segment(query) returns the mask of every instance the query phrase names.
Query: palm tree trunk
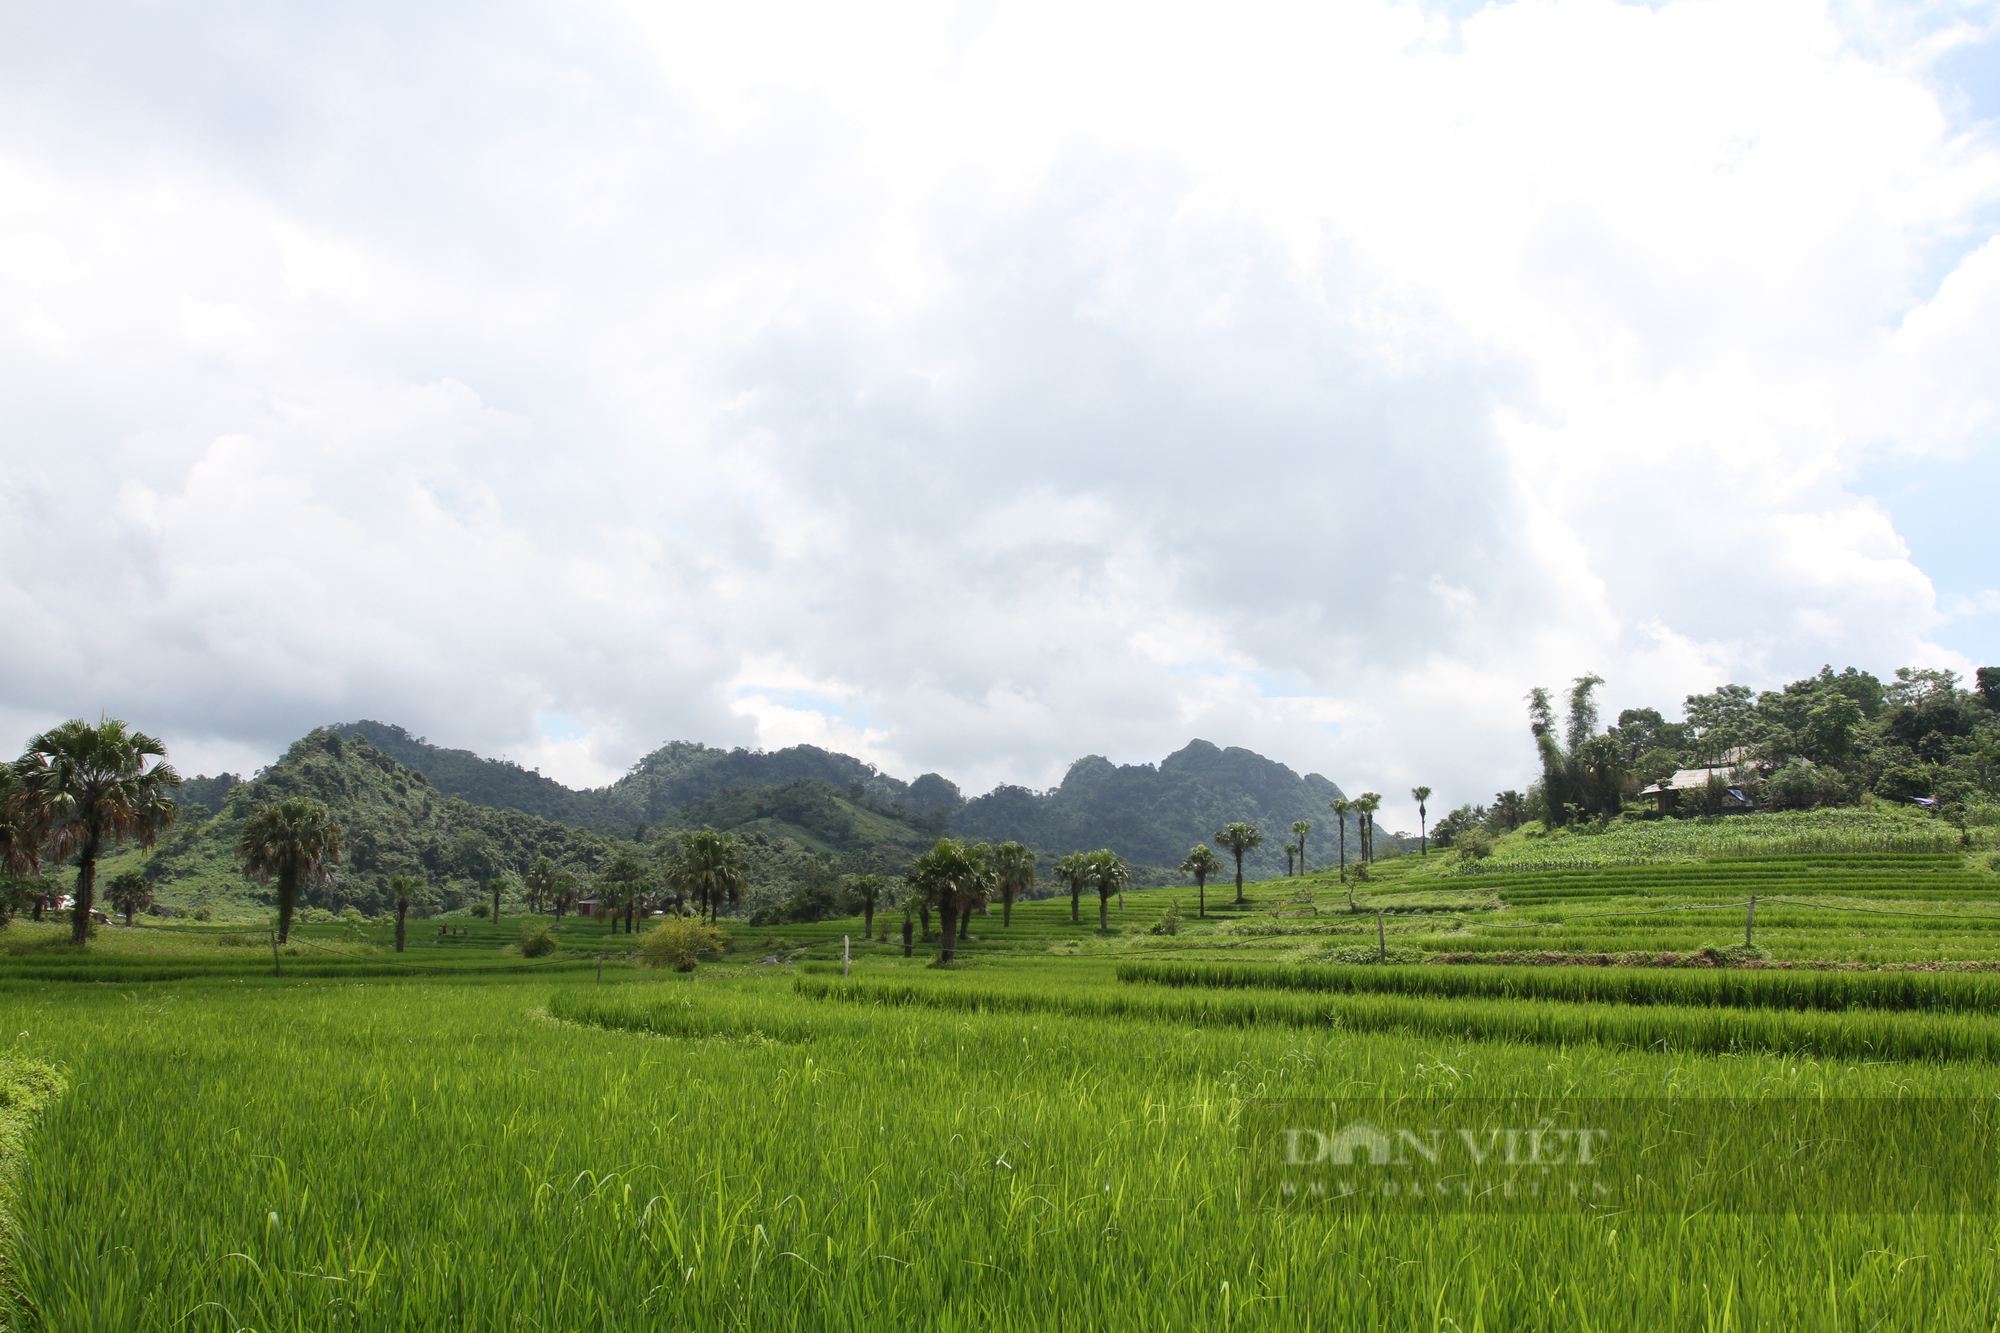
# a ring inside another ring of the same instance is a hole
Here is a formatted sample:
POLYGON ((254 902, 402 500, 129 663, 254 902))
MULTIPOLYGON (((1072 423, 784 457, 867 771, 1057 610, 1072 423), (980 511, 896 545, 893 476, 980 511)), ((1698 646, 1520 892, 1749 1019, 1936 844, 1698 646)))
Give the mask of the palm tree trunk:
POLYGON ((1010 891, 1003 896, 1003 928, 1011 927, 1011 911, 1014 901, 1014 894, 1010 891))
POLYGON ((872 922, 874 911, 873 901, 864 902, 864 938, 872 938, 872 922))
POLYGON ((88 938, 91 908, 94 902, 96 866, 101 836, 94 829, 78 858, 78 873, 73 894, 72 921, 72 943, 79 946, 85 944, 88 938))
POLYGON ((1240 904, 1244 902, 1243 883, 1242 852, 1238 851, 1235 855, 1235 884, 1236 890, 1235 903, 1240 904))
POLYGON ((928 942, 932 936, 931 925, 931 908, 929 902, 920 902, 919 907, 921 919, 922 940, 928 942))
POLYGON ((296 909, 299 886, 299 874, 296 869, 288 868, 280 873, 278 889, 279 895, 279 910, 278 939, 280 944, 286 943, 296 909))
POLYGON ((1198 916, 1205 919, 1205 875, 1197 874, 1198 894, 1198 916))
POLYGON ((1072 895, 1072 920, 1073 924, 1080 922, 1080 887, 1073 886, 1072 895))
POLYGON ((946 896, 940 907, 942 922, 942 943, 941 960, 948 963, 953 959, 956 928, 956 903, 952 897, 946 896))
POLYGON ((958 938, 963 941, 969 938, 969 931, 970 917, 972 913, 970 904, 967 904, 961 913, 958 938))
POLYGON ((1100 894, 1100 931, 1108 931, 1108 911, 1109 899, 1107 895, 1100 894))
POLYGON ((398 902, 395 926, 395 951, 401 954, 405 949, 407 911, 409 904, 405 902, 398 902))

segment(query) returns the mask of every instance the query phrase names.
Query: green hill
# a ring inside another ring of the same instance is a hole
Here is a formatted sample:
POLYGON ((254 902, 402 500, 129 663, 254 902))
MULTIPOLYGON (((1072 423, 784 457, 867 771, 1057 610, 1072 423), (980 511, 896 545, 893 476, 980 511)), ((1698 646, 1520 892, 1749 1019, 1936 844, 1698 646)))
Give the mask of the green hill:
POLYGON ((220 809, 207 818, 204 799, 186 803, 184 818, 145 861, 147 875, 162 887, 164 901, 190 906, 211 900, 261 896, 265 887, 243 878, 232 850, 243 821, 260 805, 297 794, 323 800, 344 830, 345 854, 332 883, 309 890, 305 904, 336 909, 350 904, 372 914, 388 908, 387 878, 396 873, 415 873, 441 887, 447 908, 478 897, 476 886, 499 874, 517 873, 543 854, 586 875, 619 850, 619 844, 594 832, 514 810, 489 808, 443 794, 426 778, 360 738, 321 728, 294 743, 281 760, 249 781, 197 793, 202 799, 220 797, 220 809))

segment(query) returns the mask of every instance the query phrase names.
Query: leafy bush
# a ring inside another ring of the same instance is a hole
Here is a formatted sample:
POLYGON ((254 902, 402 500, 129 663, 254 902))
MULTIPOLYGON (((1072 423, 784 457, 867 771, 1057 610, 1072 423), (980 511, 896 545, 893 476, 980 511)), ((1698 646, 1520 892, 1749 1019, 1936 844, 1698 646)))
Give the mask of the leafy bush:
POLYGON ((1766 779, 1759 794, 1761 803, 1775 810, 1804 810, 1845 803, 1851 797, 1837 770, 1816 765, 1805 758, 1793 758, 1766 779))
POLYGON ((1456 839, 1456 846, 1460 859, 1464 861, 1482 860, 1492 855, 1494 851, 1493 837, 1482 828, 1469 828, 1460 833, 1456 839))
POLYGON ((1170 900, 1162 916, 1149 930, 1148 934, 1171 936, 1179 935, 1181 925, 1181 916, 1178 899, 1170 900))
POLYGON ((488 916, 489 910, 488 905, 482 902, 473 904, 471 908, 471 915, 477 918, 483 919, 488 916))
POLYGON ((203 905, 195 909, 193 913, 194 919, 199 922, 210 922, 213 918, 213 911, 209 906, 203 905))
POLYGON ((550 925, 545 922, 531 922, 524 925, 519 942, 520 953, 525 957, 532 958, 544 957, 558 950, 559 943, 550 925))
POLYGON ((636 964, 643 967, 671 966, 678 971, 693 971, 702 955, 720 951, 725 940, 720 931, 693 918, 674 917, 666 919, 642 936, 634 958, 636 964))

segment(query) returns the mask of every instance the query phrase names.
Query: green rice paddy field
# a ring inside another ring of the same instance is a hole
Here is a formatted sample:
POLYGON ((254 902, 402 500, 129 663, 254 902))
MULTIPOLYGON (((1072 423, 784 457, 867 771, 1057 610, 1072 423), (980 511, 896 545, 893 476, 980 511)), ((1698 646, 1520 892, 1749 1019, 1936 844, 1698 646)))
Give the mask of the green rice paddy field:
POLYGON ((0 1145, 7 1161, 6 1268, 16 1326, 66 1330, 834 1328, 1988 1329, 2000 1324, 2000 1234, 1993 1214, 1547 1212, 1509 1215, 1260 1209, 1240 1199, 1239 1121, 1258 1099, 1572 1097, 1925 1098, 2000 1095, 2000 969, 2000 885, 1985 852, 1880 849, 1465 874, 1411 859, 1384 865, 1353 899, 1331 875, 1259 883, 1241 908, 1212 886, 1205 920, 1191 890, 1131 893, 1100 934, 1092 901, 1073 925, 1066 898, 977 918, 955 968, 926 967, 936 948, 860 941, 858 921, 731 931, 730 951, 689 976, 635 970, 628 936, 570 921, 552 958, 520 958, 512 921, 423 926, 400 957, 377 928, 310 927, 275 960, 267 936, 241 926, 114 925, 76 952, 55 925, 16 921, 0 938, 0 1145), (1526 966, 1493 958, 1612 956, 1740 946, 1753 892, 1755 949, 1799 967, 1526 966), (1176 899, 1181 933, 1150 933, 1176 899), (850 976, 838 966, 842 934, 856 937, 850 976))

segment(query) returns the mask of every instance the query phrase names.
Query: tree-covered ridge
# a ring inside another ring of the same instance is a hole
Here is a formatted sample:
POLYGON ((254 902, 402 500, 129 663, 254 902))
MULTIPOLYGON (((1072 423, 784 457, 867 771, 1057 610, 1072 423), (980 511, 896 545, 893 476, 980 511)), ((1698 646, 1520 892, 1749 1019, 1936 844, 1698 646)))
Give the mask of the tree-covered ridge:
POLYGON ((1258 877, 1283 872, 1286 858, 1281 832, 1300 820, 1318 829, 1309 845, 1317 862, 1326 862, 1335 843, 1332 801, 1342 796, 1340 788, 1318 773, 1300 776, 1287 766, 1240 747, 1224 748, 1196 739, 1158 764, 1114 765, 1098 755, 1076 760, 1057 789, 1040 794, 1018 786, 1003 786, 958 808, 950 817, 953 833, 994 841, 1015 840, 1048 855, 1092 845, 1106 847, 1127 859, 1152 883, 1170 875, 1194 843, 1209 840, 1228 823, 1255 824, 1271 835, 1261 848, 1246 854, 1245 873, 1258 877))
POLYGON ((429 779, 441 793, 481 805, 526 811, 614 838, 644 838, 650 830, 710 825, 794 843, 798 852, 832 857, 843 870, 897 873, 940 834, 1022 842, 1051 857, 1084 847, 1105 846, 1130 860, 1145 883, 1170 879, 1191 846, 1230 822, 1255 822, 1275 835, 1245 866, 1253 874, 1275 873, 1286 865, 1281 831, 1302 820, 1318 830, 1309 846, 1317 863, 1329 860, 1337 843, 1330 803, 1341 790, 1319 774, 1304 775, 1246 749, 1196 740, 1158 764, 1116 766, 1098 755, 1077 760, 1059 787, 1044 794, 1007 784, 969 802, 951 781, 931 772, 907 783, 855 757, 804 744, 768 752, 674 741, 641 758, 623 778, 603 788, 575 791, 518 765, 432 745, 391 724, 363 720, 328 730, 367 741, 429 779))
POLYGON ((950 807, 959 800, 958 788, 937 774, 926 774, 909 784, 853 757, 804 744, 770 752, 712 747, 696 742, 672 741, 640 759, 623 778, 603 788, 575 790, 510 761, 486 759, 471 752, 435 746, 396 725, 366 720, 327 728, 340 734, 360 737, 413 770, 424 774, 442 793, 480 805, 517 810, 617 837, 634 838, 644 829, 672 821, 683 807, 738 787, 760 787, 814 780, 881 809, 892 818, 950 807))
MULTIPOLYGON (((403 766, 423 775, 440 793, 482 806, 511 809, 566 824, 595 828, 590 793, 574 791, 560 783, 508 760, 487 759, 470 751, 436 746, 396 725, 369 720, 330 726, 328 731, 363 740, 403 766)), ((600 832, 614 835, 633 831, 629 823, 620 828, 598 828, 600 832)))
POLYGON ((490 879, 520 873, 542 855, 587 875, 609 859, 618 844, 593 832, 521 812, 481 806, 443 794, 421 773, 408 768, 362 738, 319 728, 293 744, 280 760, 250 781, 230 787, 219 811, 210 819, 187 819, 165 838, 147 864, 147 878, 165 886, 198 879, 224 891, 248 886, 234 852, 245 823, 261 808, 291 797, 309 797, 323 803, 342 829, 343 857, 326 881, 306 888, 302 901, 307 906, 356 906, 372 914, 392 908, 391 875, 416 874, 441 890, 442 905, 450 907, 479 896, 490 879))

